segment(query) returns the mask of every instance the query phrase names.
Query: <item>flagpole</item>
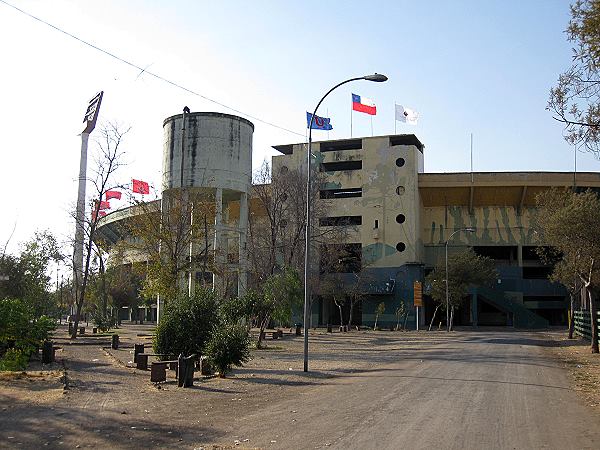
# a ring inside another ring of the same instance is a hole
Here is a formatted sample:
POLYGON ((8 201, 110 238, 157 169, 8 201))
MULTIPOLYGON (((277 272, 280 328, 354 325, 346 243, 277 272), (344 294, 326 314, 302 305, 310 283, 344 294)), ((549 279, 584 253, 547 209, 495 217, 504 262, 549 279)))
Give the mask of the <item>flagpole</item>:
MULTIPOLYGON (((327 130, 327 138, 329 141, 330 137, 329 132, 329 127, 327 130)), ((328 118, 330 117, 328 112, 328 108, 327 107, 326 112, 328 118)))
POLYGON ((471 133, 470 136, 470 161, 471 179, 471 183, 473 183, 473 133, 471 133))
POLYGON ((353 115, 352 104, 352 100, 351 103, 351 111, 350 109, 351 115, 351 139, 353 136, 353 120, 352 122, 353 115))
POLYGON ((373 138, 373 118, 371 115, 371 134, 373 138))
POLYGON ((396 109, 396 105, 394 101, 394 134, 397 134, 397 126, 396 109))

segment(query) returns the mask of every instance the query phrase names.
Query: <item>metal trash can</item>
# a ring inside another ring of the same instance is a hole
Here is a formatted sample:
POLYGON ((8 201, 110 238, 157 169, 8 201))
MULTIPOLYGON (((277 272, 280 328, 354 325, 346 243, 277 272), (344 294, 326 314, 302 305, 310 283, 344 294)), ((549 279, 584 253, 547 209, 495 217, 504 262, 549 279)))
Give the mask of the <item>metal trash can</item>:
POLYGON ((55 349, 54 349, 52 341, 46 341, 43 343, 42 350, 42 363, 45 364, 49 364, 54 362, 55 358, 55 349))
POLYGON ((113 334, 112 337, 111 348, 115 350, 118 349, 119 345, 119 335, 117 334, 113 334))
POLYGON ((138 354, 143 353, 144 353, 144 344, 134 344, 134 357, 133 362, 136 363, 137 363, 137 358, 138 354))

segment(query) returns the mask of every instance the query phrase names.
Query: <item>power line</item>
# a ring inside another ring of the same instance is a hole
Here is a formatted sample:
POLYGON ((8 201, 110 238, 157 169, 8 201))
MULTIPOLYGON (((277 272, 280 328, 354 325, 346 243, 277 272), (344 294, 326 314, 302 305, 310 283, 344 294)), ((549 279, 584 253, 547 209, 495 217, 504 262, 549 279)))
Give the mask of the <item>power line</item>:
POLYGON ((270 126, 280 129, 289 133, 304 137, 304 134, 299 133, 292 130, 236 109, 232 107, 206 96, 155 73, 151 72, 140 66, 114 54, 60 28, 15 6, 9 3, 4 0, 0 0, 0 2, 33 19, 65 35, 78 41, 83 44, 92 48, 125 64, 137 69, 142 73, 147 74, 159 80, 167 83, 177 88, 215 104, 241 115, 270 126))

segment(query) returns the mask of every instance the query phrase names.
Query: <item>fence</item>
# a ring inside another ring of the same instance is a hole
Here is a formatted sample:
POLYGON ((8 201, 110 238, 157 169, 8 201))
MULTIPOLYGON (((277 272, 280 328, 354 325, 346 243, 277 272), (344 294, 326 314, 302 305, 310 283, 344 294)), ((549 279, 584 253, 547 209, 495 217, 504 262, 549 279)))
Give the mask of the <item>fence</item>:
MULTIPOLYGON (((574 329, 576 334, 588 340, 591 340, 591 330, 590 311, 576 311, 574 314, 574 329)), ((596 320, 598 328, 600 329, 600 312, 597 312, 596 320)))

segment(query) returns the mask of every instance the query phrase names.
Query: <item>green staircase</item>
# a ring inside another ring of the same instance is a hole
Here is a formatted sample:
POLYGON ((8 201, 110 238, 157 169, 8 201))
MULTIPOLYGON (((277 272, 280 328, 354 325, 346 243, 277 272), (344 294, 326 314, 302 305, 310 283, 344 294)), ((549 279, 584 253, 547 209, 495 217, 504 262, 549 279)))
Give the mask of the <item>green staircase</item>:
POLYGON ((517 328, 545 328, 549 327, 549 322, 542 317, 528 309, 523 305, 505 296, 503 292, 493 290, 488 288, 479 287, 474 290, 478 298, 494 306, 504 312, 513 314, 513 325, 517 328))

